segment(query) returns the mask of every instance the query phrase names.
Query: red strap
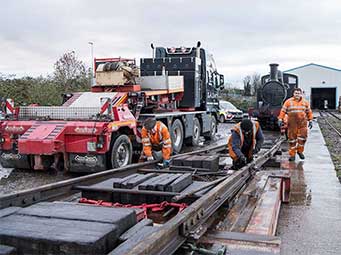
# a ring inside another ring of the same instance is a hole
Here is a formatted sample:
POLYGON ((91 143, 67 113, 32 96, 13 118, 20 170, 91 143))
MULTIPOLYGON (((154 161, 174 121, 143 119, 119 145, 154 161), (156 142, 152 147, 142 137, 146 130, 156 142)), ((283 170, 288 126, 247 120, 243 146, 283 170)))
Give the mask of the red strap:
POLYGON ((92 200, 85 198, 81 198, 78 203, 83 203, 92 204, 109 207, 117 207, 143 209, 145 210, 150 209, 154 212, 161 211, 165 209, 167 207, 173 207, 178 208, 180 212, 185 209, 188 205, 185 203, 176 203, 164 201, 160 203, 150 204, 133 205, 129 204, 114 203, 110 202, 105 202, 101 200, 92 200))

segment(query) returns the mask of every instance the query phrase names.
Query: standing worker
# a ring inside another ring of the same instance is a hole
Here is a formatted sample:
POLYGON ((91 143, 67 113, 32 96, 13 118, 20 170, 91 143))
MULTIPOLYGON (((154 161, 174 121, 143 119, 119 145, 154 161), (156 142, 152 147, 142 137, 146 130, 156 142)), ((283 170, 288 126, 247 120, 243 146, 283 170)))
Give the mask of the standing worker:
POLYGON ((305 158, 303 153, 304 149, 304 145, 306 141, 307 137, 307 121, 309 121, 308 125, 311 130, 313 124, 312 122, 313 116, 312 112, 310 108, 309 102, 302 97, 302 90, 299 88, 295 88, 293 91, 293 97, 289 98, 284 104, 278 117, 278 125, 281 127, 283 124, 283 120, 286 114, 288 115, 288 131, 289 153, 289 161, 295 161, 296 150, 301 160, 305 158))
POLYGON ((160 121, 156 121, 156 119, 152 118, 147 118, 144 123, 141 134, 143 147, 142 157, 146 158, 148 161, 155 160, 159 160, 163 159, 163 166, 168 167, 170 162, 170 158, 172 151, 172 144, 170 134, 166 125, 160 121))
POLYGON ((264 141, 264 137, 260 126, 258 122, 254 122, 248 119, 243 119, 240 123, 236 124, 231 131, 231 135, 229 139, 228 144, 229 153, 233 161, 232 169, 237 170, 249 163, 253 160, 253 155, 259 152, 264 141))

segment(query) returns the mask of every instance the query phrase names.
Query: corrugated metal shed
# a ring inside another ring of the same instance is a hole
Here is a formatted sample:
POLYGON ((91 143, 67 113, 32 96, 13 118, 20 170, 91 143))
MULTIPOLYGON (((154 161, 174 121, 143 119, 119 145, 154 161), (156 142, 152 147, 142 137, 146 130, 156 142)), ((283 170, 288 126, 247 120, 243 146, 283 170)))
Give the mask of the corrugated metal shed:
POLYGON ((312 107, 323 104, 327 99, 329 108, 334 108, 338 106, 338 99, 340 95, 341 87, 341 70, 339 69, 317 64, 313 63, 293 68, 285 71, 285 72, 294 74, 298 76, 299 80, 299 87, 303 89, 304 93, 306 99, 311 102, 312 107))

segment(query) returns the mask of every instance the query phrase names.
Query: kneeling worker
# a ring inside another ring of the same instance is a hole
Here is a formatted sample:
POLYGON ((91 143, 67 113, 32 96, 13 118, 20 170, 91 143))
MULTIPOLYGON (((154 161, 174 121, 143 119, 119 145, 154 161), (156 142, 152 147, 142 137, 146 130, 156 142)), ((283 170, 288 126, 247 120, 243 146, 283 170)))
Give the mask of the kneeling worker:
POLYGON ((236 170, 241 168, 253 160, 253 154, 257 153, 259 152, 264 141, 264 137, 260 126, 258 122, 247 119, 243 119, 240 123, 236 124, 231 131, 231 135, 229 139, 228 144, 229 153, 233 161, 232 169, 236 170))
POLYGON ((156 121, 156 119, 152 118, 147 118, 144 123, 141 134, 143 147, 142 158, 145 157, 148 161, 155 160, 159 160, 163 159, 163 166, 168 167, 170 162, 170 158, 172 151, 172 144, 170 134, 166 125, 160 121, 156 121))

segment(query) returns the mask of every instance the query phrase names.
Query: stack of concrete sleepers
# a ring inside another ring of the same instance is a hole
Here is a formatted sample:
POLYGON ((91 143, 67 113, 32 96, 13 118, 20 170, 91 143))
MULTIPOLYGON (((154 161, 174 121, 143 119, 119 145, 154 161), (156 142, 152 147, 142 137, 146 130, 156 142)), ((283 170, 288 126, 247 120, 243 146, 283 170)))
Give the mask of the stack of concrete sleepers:
POLYGON ((219 170, 219 156, 217 155, 207 155, 203 156, 193 155, 195 156, 189 155, 185 155, 174 159, 170 168, 172 170, 189 170, 193 169, 194 170, 214 172, 219 170))
POLYGON ((105 254, 111 251, 118 243, 119 236, 137 223, 136 214, 133 209, 123 208, 111 208, 73 203, 53 202, 55 203, 44 202, 25 208, 7 208, 0 211, 0 244, 8 250, 12 248, 19 254, 105 254))
MULTIPOLYGON (((121 178, 113 178, 94 185, 89 186, 85 188, 83 187, 79 187, 82 191, 82 197, 89 199, 106 201, 111 202, 116 202, 124 204, 132 204, 137 205, 145 203, 159 203, 165 201, 171 201, 176 194, 186 193, 198 189, 207 182, 193 181, 191 173, 177 174, 162 174, 156 175, 154 172, 149 174, 136 174, 121 178)), ((195 193, 195 196, 200 196, 205 193, 208 189, 195 193)))

